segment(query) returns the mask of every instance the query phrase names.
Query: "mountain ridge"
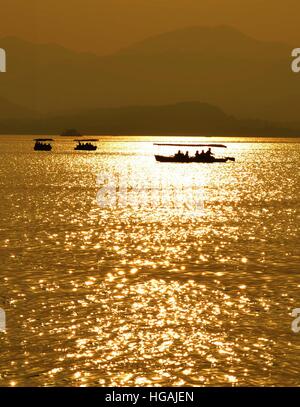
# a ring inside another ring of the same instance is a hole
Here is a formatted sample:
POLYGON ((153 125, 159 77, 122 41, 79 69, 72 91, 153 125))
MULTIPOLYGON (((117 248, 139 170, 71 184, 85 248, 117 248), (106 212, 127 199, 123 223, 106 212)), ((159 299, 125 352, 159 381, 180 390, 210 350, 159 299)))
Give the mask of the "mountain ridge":
POLYGON ((291 137, 299 136, 300 132, 282 125, 259 120, 240 120, 226 113, 222 109, 203 102, 196 101, 192 102, 182 102, 169 105, 157 106, 133 106, 87 110, 78 112, 74 115, 61 115, 49 117, 38 117, 34 119, 25 118, 21 119, 0 120, 0 133, 5 134, 60 134, 61 130, 65 128, 76 127, 82 134, 158 134, 218 136, 287 136, 291 137))
MULTIPOLYGON (((264 120, 285 122, 290 121, 299 122, 298 107, 300 103, 300 76, 296 77, 290 70, 291 59, 289 46, 281 43, 262 41, 250 37, 231 27, 200 27, 196 26, 172 31, 151 37, 114 54, 103 56, 87 53, 75 52, 54 44, 39 44, 33 45, 29 42, 16 43, 17 39, 7 39, 8 72, 0 77, 0 97, 44 115, 54 115, 60 112, 74 112, 86 109, 138 105, 162 105, 175 103, 179 100, 185 102, 201 100, 231 112, 236 116, 242 118, 253 117, 264 120)), ((0 46, 4 43, 0 39, 0 46)))
POLYGON ((129 46, 123 48, 115 53, 116 54, 125 53, 146 46, 152 45, 158 42, 163 42, 169 46, 178 47, 178 42, 184 38, 186 33, 189 36, 193 35, 195 37, 200 38, 200 36, 205 36, 205 42, 210 43, 209 33, 212 37, 216 35, 220 38, 225 36, 227 42, 236 44, 237 40, 247 42, 251 44, 270 45, 287 48, 288 44, 282 42, 261 40, 253 37, 231 26, 226 25, 206 26, 196 26, 189 26, 155 35, 136 42, 129 46))

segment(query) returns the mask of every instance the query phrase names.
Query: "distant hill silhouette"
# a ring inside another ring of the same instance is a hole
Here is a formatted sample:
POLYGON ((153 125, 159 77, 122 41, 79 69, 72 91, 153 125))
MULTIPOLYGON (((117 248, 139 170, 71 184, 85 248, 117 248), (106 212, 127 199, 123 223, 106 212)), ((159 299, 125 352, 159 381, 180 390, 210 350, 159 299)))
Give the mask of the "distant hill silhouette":
POLYGON ((8 100, 4 99, 0 97, 0 121, 4 119, 14 119, 31 118, 35 116, 35 112, 27 108, 11 102, 8 100))
POLYGON ((300 131, 289 129, 282 126, 259 120, 239 120, 225 113, 221 109, 205 103, 195 102, 186 102, 171 105, 115 108, 108 108, 82 111, 74 114, 35 119, 7 120, 0 120, 0 128, 2 133, 60 134, 61 130, 71 125, 82 130, 83 134, 161 134, 186 135, 184 134, 211 136, 215 135, 238 136, 299 136, 300 131))
POLYGON ((199 100, 215 105, 242 118, 251 117, 274 121, 299 121, 300 91, 300 75, 296 76, 290 69, 292 46, 283 44, 256 40, 230 27, 192 27, 178 30, 152 37, 109 56, 102 57, 91 54, 74 52, 54 44, 33 44, 10 37, 0 40, 0 47, 7 49, 8 59, 8 73, 0 76, 0 96, 32 110, 37 110, 43 115, 73 113, 86 109, 135 105, 162 105, 199 100))

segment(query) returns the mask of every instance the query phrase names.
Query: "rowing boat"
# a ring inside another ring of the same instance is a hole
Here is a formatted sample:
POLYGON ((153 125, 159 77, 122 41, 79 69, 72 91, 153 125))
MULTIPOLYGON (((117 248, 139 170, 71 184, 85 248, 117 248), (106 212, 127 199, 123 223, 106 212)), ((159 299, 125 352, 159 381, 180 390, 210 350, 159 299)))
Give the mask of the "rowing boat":
POLYGON ((211 148, 227 148, 227 146, 222 144, 187 144, 167 143, 169 144, 161 143, 154 143, 154 145, 160 147, 164 146, 179 147, 188 147, 192 148, 197 147, 207 147, 210 149, 204 154, 204 149, 200 155, 198 150, 194 156, 190 156, 188 153, 184 154, 179 150, 178 153, 171 156, 155 155, 156 161, 164 163, 225 163, 229 161, 235 162, 235 157, 215 157, 213 153, 211 152, 211 148))

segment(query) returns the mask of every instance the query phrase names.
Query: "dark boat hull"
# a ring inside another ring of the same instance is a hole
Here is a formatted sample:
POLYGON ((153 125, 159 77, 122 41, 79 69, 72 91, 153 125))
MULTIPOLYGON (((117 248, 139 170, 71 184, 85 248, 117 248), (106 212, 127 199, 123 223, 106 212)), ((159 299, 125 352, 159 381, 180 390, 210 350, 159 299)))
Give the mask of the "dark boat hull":
POLYGON ((225 163, 228 161, 235 161, 235 159, 231 157, 220 158, 210 157, 197 158, 195 157, 187 157, 189 158, 184 157, 180 158, 176 157, 169 157, 157 155, 155 155, 155 157, 156 161, 160 162, 179 163, 225 163))
POLYGON ((36 147, 35 145, 34 150, 37 151, 50 151, 52 150, 52 146, 40 146, 36 147))

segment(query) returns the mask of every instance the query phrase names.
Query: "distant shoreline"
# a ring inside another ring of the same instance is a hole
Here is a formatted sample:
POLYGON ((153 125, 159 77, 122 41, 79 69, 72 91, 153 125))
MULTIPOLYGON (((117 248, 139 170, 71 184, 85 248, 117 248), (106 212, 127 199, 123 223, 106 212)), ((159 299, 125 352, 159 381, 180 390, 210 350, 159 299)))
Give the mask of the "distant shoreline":
POLYGON ((272 122, 260 119, 252 119, 238 118, 227 113, 216 106, 201 102, 180 102, 175 104, 151 106, 133 106, 114 108, 85 110, 72 114, 63 114, 53 117, 38 117, 0 120, 0 134, 22 134, 43 136, 61 135, 64 129, 75 129, 81 134, 86 136, 103 134, 131 136, 161 136, 180 137, 184 136, 193 137, 300 137, 300 123, 272 122))
MULTIPOLYGON (((83 137, 87 136, 98 137, 98 142, 114 142, 112 141, 121 142, 131 141, 138 142, 151 142, 169 140, 173 138, 182 139, 186 140, 191 138, 191 141, 195 139, 204 140, 209 139, 217 142, 224 140, 229 143, 250 142, 261 143, 268 142, 281 142, 300 143, 300 136, 252 136, 254 135, 246 136, 244 135, 240 136, 236 135, 232 136, 221 135, 215 136, 213 135, 209 136, 185 134, 117 134, 111 135, 113 134, 86 133, 83 137)), ((68 136, 60 136, 59 134, 43 133, 47 136, 51 136, 55 142, 73 142, 73 138, 68 136)), ((36 136, 36 134, 0 134, 0 140, 5 138, 9 139, 14 137, 23 138, 28 138, 30 140, 36 136)))

